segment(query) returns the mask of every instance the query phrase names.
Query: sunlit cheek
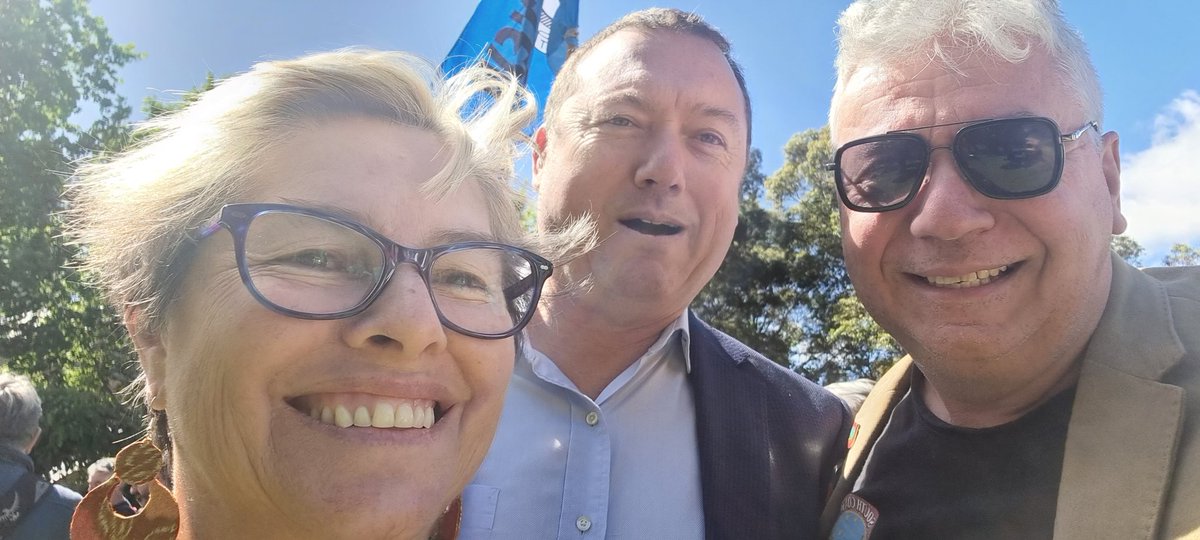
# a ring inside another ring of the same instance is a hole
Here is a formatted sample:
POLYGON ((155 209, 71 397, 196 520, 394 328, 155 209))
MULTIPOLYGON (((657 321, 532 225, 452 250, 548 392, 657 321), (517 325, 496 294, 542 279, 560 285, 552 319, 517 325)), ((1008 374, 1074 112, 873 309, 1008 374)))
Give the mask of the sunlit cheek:
MULTIPOLYGON (((237 372, 223 362, 229 353, 217 347, 199 347, 185 365, 168 366, 168 370, 178 371, 172 389, 175 396, 168 411, 176 448, 182 449, 180 465, 197 492, 222 492, 244 483, 242 479, 254 477, 252 454, 256 454, 249 433, 250 429, 262 416, 261 408, 247 402, 243 390, 237 386, 242 378, 233 376, 237 372)), ((224 493, 225 497, 236 497, 236 493, 224 493)))
POLYGON ((871 244, 877 241, 882 228, 876 214, 857 212, 844 209, 841 211, 842 237, 843 246, 848 259, 851 255, 850 251, 859 252, 869 249, 871 244))
POLYGON ((175 446, 180 450, 182 472, 197 492, 217 491, 227 498, 261 495, 232 493, 229 487, 249 484, 244 479, 262 475, 255 468, 265 434, 267 408, 264 392, 252 391, 255 384, 265 384, 261 374, 270 356, 254 353, 254 344, 263 342, 263 333, 245 329, 247 318, 273 317, 246 293, 235 270, 222 269, 211 274, 195 273, 191 275, 179 300, 168 315, 168 353, 166 363, 169 419, 175 446))
POLYGON ((463 412, 464 446, 471 447, 471 454, 486 452, 502 410, 504 397, 515 361, 515 348, 512 339, 494 340, 484 340, 462 337, 460 341, 470 340, 476 343, 463 343, 452 351, 470 389, 470 399, 466 408, 463 412))

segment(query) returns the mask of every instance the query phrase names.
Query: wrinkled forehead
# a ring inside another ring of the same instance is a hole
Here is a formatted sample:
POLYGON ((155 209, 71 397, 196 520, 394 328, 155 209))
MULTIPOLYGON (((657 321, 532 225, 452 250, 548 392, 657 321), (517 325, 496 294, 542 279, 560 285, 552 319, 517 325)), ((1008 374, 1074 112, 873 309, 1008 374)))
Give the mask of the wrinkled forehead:
POLYGON ((615 92, 646 93, 664 91, 677 93, 679 101, 732 111, 737 117, 736 121, 743 129, 748 125, 746 99, 732 67, 717 45, 705 37, 685 32, 666 29, 649 30, 639 29, 624 29, 609 36, 595 46, 575 67, 576 84, 568 100, 593 100, 597 95, 615 92))
POLYGON ((723 89, 740 96, 741 92, 731 67, 716 44, 701 36, 685 32, 665 29, 649 30, 631 28, 618 31, 597 44, 576 66, 575 74, 585 83, 579 90, 588 90, 587 82, 600 83, 629 74, 632 70, 653 68, 646 80, 678 80, 702 82, 724 85, 723 89))
POLYGON ((429 231, 456 228, 490 231, 490 210, 478 178, 471 175, 443 178, 452 159, 470 159, 466 156, 454 156, 444 137, 432 131, 387 120, 367 117, 349 117, 324 121, 295 132, 265 157, 263 166, 251 180, 245 199, 257 202, 281 202, 325 211, 362 224, 396 241, 410 245, 426 244, 429 231))
POLYGON ((927 60, 912 60, 897 64, 869 63, 851 67, 839 75, 830 113, 831 138, 834 145, 892 130, 928 125, 1027 115, 1045 116, 1067 124, 1079 121, 1081 114, 1077 91, 1066 84, 1063 73, 1048 55, 1036 51, 1023 61, 1015 63, 983 54, 968 55, 953 64, 927 60))

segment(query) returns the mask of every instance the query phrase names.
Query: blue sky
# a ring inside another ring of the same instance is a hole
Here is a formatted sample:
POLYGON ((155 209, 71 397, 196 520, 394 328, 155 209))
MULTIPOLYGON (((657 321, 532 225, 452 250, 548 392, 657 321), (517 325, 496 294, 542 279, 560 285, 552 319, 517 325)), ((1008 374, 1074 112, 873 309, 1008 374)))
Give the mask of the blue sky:
MULTIPOLYGON (((1129 234, 1148 248, 1147 264, 1157 264, 1172 242, 1186 242, 1200 247, 1200 165, 1190 159, 1200 151, 1200 3, 1193 0, 1060 0, 1069 20, 1076 25, 1089 45, 1105 91, 1106 129, 1120 132, 1123 163, 1123 207, 1130 221, 1129 234)), ((333 2, 207 0, 202 2, 131 0, 93 0, 91 10, 105 20, 115 41, 134 44, 147 57, 124 67, 119 92, 136 105, 148 94, 164 100, 201 82, 209 70, 219 76, 243 71, 255 62, 354 45, 411 51, 440 63, 474 10, 476 0, 414 1, 410 0, 333 2)), ((727 34, 745 70, 755 111, 753 141, 764 153, 764 171, 770 173, 781 164, 783 143, 794 133, 824 124, 833 81, 834 22, 849 0, 776 0, 762 1, 704 0, 654 2, 633 0, 580 0, 580 29, 582 39, 629 11, 657 5, 696 11, 727 34)))

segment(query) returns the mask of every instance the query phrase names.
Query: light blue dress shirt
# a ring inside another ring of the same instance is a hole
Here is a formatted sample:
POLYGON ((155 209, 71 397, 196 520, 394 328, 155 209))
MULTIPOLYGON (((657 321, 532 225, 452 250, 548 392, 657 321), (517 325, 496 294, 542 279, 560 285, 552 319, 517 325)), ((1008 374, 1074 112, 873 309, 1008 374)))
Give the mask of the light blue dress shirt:
POLYGON ((593 400, 578 390, 550 359, 527 344, 511 380, 496 438, 476 477, 463 493, 463 515, 460 539, 597 539, 608 538, 703 539, 704 527, 694 402, 687 375, 690 368, 688 323, 686 312, 662 333, 646 353, 620 374, 593 400))

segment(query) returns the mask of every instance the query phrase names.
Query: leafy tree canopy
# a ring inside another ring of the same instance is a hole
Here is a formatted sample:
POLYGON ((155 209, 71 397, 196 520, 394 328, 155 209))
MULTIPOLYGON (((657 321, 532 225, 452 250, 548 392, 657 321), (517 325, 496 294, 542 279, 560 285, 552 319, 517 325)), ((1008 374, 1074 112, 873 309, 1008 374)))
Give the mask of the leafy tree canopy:
POLYGON ((1170 251, 1164 258, 1163 262, 1164 266, 1200 266, 1200 249, 1195 248, 1183 243, 1177 243, 1172 246, 1170 251))
POLYGON ((10 370, 28 374, 39 388, 44 410, 42 439, 32 454, 41 471, 59 467, 69 471, 116 451, 118 441, 136 434, 142 422, 116 392, 131 383, 136 373, 119 318, 69 265, 74 252, 57 235, 54 215, 61 210, 64 179, 76 161, 126 144, 130 109, 116 91, 118 68, 139 57, 131 45, 114 44, 102 20, 90 14, 83 0, 0 0, 0 179, 0 280, 5 294, 0 295, 0 361, 10 370), (84 116, 97 118, 86 125, 77 125, 74 118, 84 116))
POLYGON ((843 264, 838 216, 831 173, 823 166, 832 159, 828 128, 806 130, 793 136, 784 148, 786 162, 769 178, 761 173, 761 154, 754 149, 742 187, 741 217, 731 250, 719 272, 693 303, 693 308, 706 320, 778 362, 822 383, 862 377, 877 377, 902 354, 897 343, 872 320, 854 294, 843 264))

